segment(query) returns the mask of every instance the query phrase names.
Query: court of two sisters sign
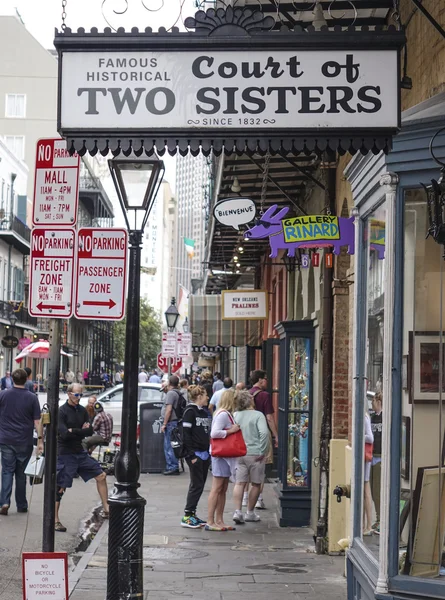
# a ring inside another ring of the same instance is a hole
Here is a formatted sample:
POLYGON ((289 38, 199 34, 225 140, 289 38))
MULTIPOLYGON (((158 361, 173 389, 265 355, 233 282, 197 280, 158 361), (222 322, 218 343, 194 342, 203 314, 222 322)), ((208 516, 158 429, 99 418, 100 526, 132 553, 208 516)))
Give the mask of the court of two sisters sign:
POLYGON ((228 8, 196 13, 195 17, 186 19, 187 32, 148 29, 99 33, 97 29, 56 32, 55 43, 59 56, 58 132, 68 140, 68 147, 79 152, 147 152, 214 153, 287 153, 335 151, 342 153, 389 151, 392 137, 400 126, 399 52, 404 43, 404 34, 391 27, 372 30, 351 27, 344 30, 279 29, 273 18, 247 8, 228 8))

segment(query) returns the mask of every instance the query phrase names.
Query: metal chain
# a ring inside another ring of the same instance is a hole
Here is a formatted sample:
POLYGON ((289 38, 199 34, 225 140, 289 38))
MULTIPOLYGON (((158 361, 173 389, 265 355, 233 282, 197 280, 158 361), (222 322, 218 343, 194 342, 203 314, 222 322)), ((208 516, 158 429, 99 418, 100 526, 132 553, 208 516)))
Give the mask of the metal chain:
POLYGON ((269 149, 265 156, 263 174, 262 189, 261 193, 260 216, 263 215, 264 211, 263 208, 267 193, 268 176, 270 160, 271 157, 269 149))
POLYGON ((67 4, 67 0, 62 0, 61 5, 62 3, 62 13, 61 15, 62 19, 61 30, 64 31, 65 31, 66 27, 65 21, 67 16, 66 9, 67 4))
POLYGON ((391 16, 395 22, 396 25, 399 30, 401 27, 401 20, 399 10, 399 0, 393 0, 393 10, 391 16))

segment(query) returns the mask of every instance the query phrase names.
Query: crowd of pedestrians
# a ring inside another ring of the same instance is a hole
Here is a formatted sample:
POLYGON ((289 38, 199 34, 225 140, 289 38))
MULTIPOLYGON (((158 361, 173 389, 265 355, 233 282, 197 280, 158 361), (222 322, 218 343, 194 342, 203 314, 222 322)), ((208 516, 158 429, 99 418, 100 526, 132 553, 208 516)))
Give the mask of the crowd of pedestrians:
POLYGON ((181 522, 182 527, 197 528, 204 526, 209 531, 230 531, 236 528, 223 520, 229 482, 234 482, 233 497, 235 508, 232 520, 237 524, 260 521, 260 517, 254 509, 265 509, 262 491, 264 485, 266 464, 273 461, 273 448, 279 443, 272 401, 267 389, 267 377, 264 371, 258 370, 251 373, 251 388, 247 391, 243 382, 235 384, 230 377, 223 378, 218 372, 214 377, 208 372, 195 377, 192 385, 174 375, 170 377, 164 389, 165 395, 162 413, 166 469, 163 475, 180 475, 180 461, 182 457, 189 467, 190 483, 183 516, 181 522), (206 519, 198 518, 197 509, 210 469, 212 474, 212 482, 209 495, 206 519), (230 439, 235 434, 241 437, 242 451, 236 450, 230 439))

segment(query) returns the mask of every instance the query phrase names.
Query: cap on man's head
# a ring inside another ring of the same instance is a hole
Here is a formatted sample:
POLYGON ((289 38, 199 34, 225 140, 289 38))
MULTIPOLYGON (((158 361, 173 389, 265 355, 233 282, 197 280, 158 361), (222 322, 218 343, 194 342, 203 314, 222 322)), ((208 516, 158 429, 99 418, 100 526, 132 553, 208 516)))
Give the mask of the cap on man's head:
POLYGON ((100 402, 96 402, 94 405, 94 411, 98 413, 104 411, 103 406, 100 402))

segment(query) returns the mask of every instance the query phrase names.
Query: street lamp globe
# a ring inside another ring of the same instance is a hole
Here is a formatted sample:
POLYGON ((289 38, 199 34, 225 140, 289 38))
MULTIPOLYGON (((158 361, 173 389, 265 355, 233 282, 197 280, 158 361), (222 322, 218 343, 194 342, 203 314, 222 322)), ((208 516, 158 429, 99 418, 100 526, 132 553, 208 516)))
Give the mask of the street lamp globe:
POLYGON ((165 169, 163 161, 158 158, 144 158, 128 157, 120 156, 107 160, 127 226, 130 231, 143 231, 156 196, 163 179, 165 169))
POLYGON ((12 312, 9 317, 9 321, 12 327, 13 328, 14 328, 18 320, 18 316, 13 312, 12 312))
POLYGON ((176 299, 173 297, 171 301, 171 304, 165 313, 165 317, 167 325, 167 327, 170 331, 174 331, 177 322, 179 317, 179 312, 176 306, 176 299))

